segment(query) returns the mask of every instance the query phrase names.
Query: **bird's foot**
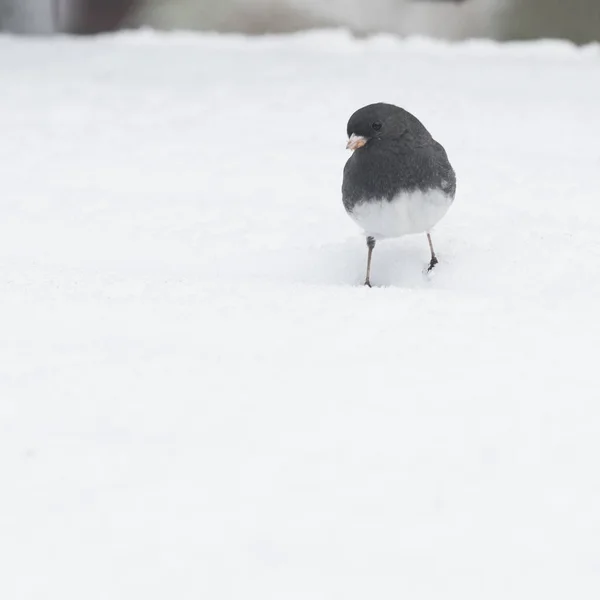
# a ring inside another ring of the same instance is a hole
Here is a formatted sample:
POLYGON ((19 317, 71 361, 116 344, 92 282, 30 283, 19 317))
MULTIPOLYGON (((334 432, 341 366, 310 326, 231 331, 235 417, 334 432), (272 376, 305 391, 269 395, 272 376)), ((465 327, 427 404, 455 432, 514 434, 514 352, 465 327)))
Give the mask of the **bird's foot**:
POLYGON ((431 272, 438 263, 438 261, 437 257, 433 256, 427 269, 427 272, 431 272))
POLYGON ((364 286, 368 286, 370 289, 372 286, 370 280, 371 279, 366 279, 364 283, 364 286))

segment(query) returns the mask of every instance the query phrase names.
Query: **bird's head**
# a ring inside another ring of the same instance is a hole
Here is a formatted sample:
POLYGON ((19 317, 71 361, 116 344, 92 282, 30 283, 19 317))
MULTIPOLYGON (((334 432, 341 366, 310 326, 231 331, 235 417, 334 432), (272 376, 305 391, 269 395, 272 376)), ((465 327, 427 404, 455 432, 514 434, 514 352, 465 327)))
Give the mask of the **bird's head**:
POLYGON ((347 127, 348 140, 346 148, 350 150, 359 150, 374 140, 399 139, 408 131, 407 113, 403 109, 390 104, 378 103, 366 106, 358 110, 350 117, 347 127))

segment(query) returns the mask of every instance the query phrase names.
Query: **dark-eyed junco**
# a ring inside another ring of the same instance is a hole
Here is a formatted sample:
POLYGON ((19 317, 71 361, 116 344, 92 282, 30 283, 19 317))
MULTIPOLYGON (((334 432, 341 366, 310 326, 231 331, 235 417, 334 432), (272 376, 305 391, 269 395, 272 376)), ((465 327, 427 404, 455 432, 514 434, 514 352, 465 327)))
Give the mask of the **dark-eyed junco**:
POLYGON ((368 255, 365 285, 371 286, 370 279, 371 259, 376 240, 426 232, 431 254, 428 272, 438 263, 431 240, 430 231, 446 213, 454 200, 456 188, 456 176, 443 147, 435 141, 421 122, 406 110, 390 104, 378 103, 363 107, 353 114, 348 122, 347 131, 349 139, 347 148, 354 151, 344 168, 342 191, 345 209, 355 222, 363 229, 367 239, 368 255))

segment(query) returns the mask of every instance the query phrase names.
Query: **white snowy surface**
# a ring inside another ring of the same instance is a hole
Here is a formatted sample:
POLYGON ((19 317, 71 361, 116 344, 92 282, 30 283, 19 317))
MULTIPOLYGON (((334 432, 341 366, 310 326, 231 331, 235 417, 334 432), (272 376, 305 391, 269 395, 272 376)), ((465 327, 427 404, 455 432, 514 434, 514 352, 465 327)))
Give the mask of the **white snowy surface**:
POLYGON ((594 599, 600 598, 600 390, 598 373, 600 273, 600 50, 550 42, 505 47, 479 42, 453 46, 419 40, 398 42, 386 37, 356 43, 340 32, 259 39, 140 34, 89 40, 0 40, 0 599, 5 600, 231 600, 421 600, 594 599), (374 254, 373 289, 363 288, 366 244, 342 208, 340 189, 348 118, 356 108, 373 101, 395 102, 418 115, 445 146, 458 174, 457 200, 433 236, 441 263, 430 280, 421 273, 429 258, 425 235, 379 243, 374 254))

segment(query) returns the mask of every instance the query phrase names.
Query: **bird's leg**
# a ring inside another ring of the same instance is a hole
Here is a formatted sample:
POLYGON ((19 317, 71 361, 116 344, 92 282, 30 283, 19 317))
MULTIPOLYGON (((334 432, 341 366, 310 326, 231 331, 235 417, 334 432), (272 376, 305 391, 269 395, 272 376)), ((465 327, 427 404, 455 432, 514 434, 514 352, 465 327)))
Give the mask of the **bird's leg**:
POLYGON ((431 258, 429 266, 427 270, 428 272, 432 270, 438 263, 438 259, 437 258, 434 250, 430 233, 428 231, 427 236, 427 237, 431 254, 431 258))
POLYGON ((367 265, 367 269, 365 283, 366 286, 371 287, 370 276, 371 265, 372 253, 376 243, 375 238, 369 236, 367 239, 368 254, 367 265))

